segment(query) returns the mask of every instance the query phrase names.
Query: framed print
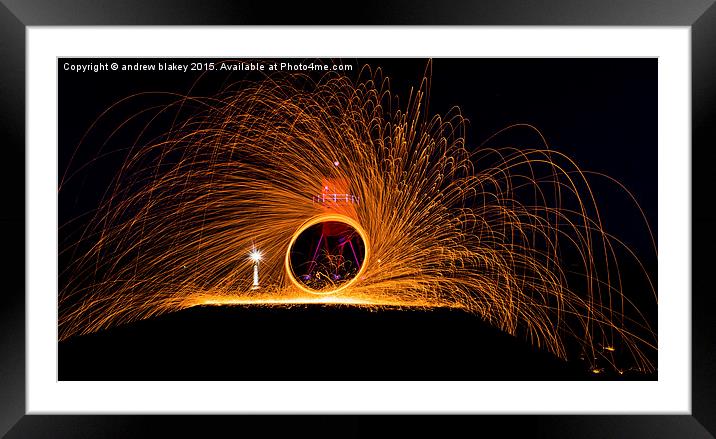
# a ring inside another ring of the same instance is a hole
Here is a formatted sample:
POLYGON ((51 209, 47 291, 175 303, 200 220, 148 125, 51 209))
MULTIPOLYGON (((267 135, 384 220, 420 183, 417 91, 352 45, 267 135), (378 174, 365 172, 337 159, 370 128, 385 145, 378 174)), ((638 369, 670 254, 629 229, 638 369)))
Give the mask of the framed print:
MULTIPOLYGON (((705 284, 710 240, 709 171, 714 87, 712 83, 715 9, 708 1, 683 4, 555 5, 551 13, 506 5, 384 6, 375 17, 360 12, 337 21, 356 26, 287 26, 307 13, 217 2, 210 8, 191 5, 114 5, 108 10, 88 5, 6 1, 3 11, 3 123, 7 148, 4 219, 9 243, 5 266, 10 283, 3 312, 3 431, 9 437, 135 436, 177 430, 184 435, 239 426, 284 434, 303 428, 333 435, 371 435, 376 431, 439 433, 500 426, 511 437, 538 430, 551 437, 713 437, 713 328, 708 312, 712 299, 705 284), (380 414, 463 414, 458 417, 371 417, 380 414), (320 416, 266 418, 256 414, 320 416)), ((329 24, 335 13, 321 8, 306 24, 329 24)))

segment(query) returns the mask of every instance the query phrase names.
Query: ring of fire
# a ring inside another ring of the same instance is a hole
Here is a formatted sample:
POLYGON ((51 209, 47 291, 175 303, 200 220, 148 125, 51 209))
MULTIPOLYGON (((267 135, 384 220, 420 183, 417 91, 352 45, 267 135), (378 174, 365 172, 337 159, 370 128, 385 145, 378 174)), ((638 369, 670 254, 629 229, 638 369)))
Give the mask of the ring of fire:
POLYGON ((369 241, 366 233, 357 221, 347 216, 339 214, 323 214, 314 217, 302 224, 293 235, 288 246, 285 257, 285 268, 288 279, 300 290, 311 294, 324 295, 336 294, 355 284, 363 275, 367 266, 370 250, 369 241), (313 226, 328 222, 336 222, 344 224, 354 229, 358 234, 363 242, 364 248, 364 254, 362 262, 356 275, 336 288, 328 290, 317 290, 309 287, 296 278, 291 260, 291 255, 293 247, 300 235, 313 226))

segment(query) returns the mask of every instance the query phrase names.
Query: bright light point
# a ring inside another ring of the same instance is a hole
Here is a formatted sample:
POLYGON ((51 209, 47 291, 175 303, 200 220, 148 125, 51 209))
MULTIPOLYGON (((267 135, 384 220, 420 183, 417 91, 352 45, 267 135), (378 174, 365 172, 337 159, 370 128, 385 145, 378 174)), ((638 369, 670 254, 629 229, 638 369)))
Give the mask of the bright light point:
POLYGON ((339 166, 339 162, 338 161, 334 161, 334 166, 339 166))
POLYGON ((258 250, 252 250, 249 255, 251 260, 254 262, 258 262, 261 261, 262 257, 262 255, 260 251, 258 250))

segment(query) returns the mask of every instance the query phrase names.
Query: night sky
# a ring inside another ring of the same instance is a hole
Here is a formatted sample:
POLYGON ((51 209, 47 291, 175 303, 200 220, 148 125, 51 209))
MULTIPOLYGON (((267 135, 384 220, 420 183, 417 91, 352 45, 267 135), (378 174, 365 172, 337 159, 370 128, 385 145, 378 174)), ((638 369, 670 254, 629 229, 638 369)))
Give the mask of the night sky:
MULTIPOLYGON (((259 308, 194 308, 59 343, 59 379, 64 380, 103 379, 117 380, 346 379, 538 380, 543 379, 617 379, 610 375, 593 376, 579 360, 565 362, 484 324, 479 318, 455 311, 395 311, 373 312, 345 307, 300 306, 286 309, 259 308)), ((657 59, 479 59, 433 59, 429 110, 441 114, 458 105, 468 121, 467 146, 477 146, 500 129, 515 123, 528 123, 539 128, 553 149, 567 154, 583 169, 604 173, 623 183, 639 202, 656 237, 657 228, 657 59)), ((100 149, 117 122, 146 106, 169 102, 167 97, 149 97, 121 104, 94 126, 80 149, 77 145, 95 120, 111 105, 133 93, 158 92, 211 95, 235 80, 259 78, 257 74, 212 72, 197 82, 200 72, 113 72, 81 73, 62 70, 65 59, 59 59, 59 176, 78 172, 59 194, 60 249, 69 244, 86 224, 80 215, 95 208, 124 157, 121 149, 143 124, 129 125, 100 149)), ((596 179, 590 181, 597 196, 606 229, 633 247, 656 279, 656 262, 642 218, 631 202, 615 185, 596 179)), ((411 87, 418 88, 426 65, 426 59, 343 59, 334 61, 382 68, 402 102, 411 87)), ((517 129, 490 141, 491 146, 541 147, 540 140, 533 132, 517 129)), ((655 306, 637 292, 631 298, 642 306, 656 327, 655 306)), ((626 275, 625 286, 643 292, 641 282, 626 275)), ((619 379, 657 379, 655 374, 619 376, 619 379)), ((213 60, 165 59, 169 63, 213 60)), ((70 256, 59 257, 60 272, 70 256)), ((138 60, 121 59, 126 65, 138 60)))

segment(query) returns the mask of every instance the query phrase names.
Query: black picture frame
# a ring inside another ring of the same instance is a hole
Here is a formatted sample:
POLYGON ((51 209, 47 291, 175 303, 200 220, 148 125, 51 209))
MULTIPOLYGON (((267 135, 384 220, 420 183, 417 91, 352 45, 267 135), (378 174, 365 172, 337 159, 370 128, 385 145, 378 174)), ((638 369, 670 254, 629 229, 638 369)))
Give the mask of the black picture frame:
POLYGON ((716 240, 709 231, 716 220, 710 201, 716 175, 710 168, 716 154, 716 6, 713 0, 559 0, 532 2, 513 0, 471 2, 464 0, 433 2, 414 1, 368 2, 343 11, 338 3, 323 2, 278 4, 245 0, 120 0, 116 1, 70 0, 0 0, 0 128, 3 152, 0 192, 3 202, 0 217, 5 250, 2 255, 3 292, 0 313, 0 433, 9 438, 48 437, 56 438, 105 437, 166 437, 175 432, 192 437, 214 437, 210 433, 228 429, 238 435, 250 429, 260 428, 263 435, 307 433, 337 437, 373 436, 378 433, 408 437, 415 433, 450 436, 459 432, 499 432, 502 437, 624 437, 635 438, 714 437, 716 433, 716 327, 710 312, 716 301, 710 287, 711 252, 716 240), (25 42, 27 26, 184 25, 260 25, 264 24, 357 25, 489 25, 690 26, 692 35, 692 231, 692 280, 692 388, 691 415, 547 415, 511 416, 387 417, 340 415, 318 415, 306 418, 251 416, 26 415, 25 352, 25 238, 25 42))

